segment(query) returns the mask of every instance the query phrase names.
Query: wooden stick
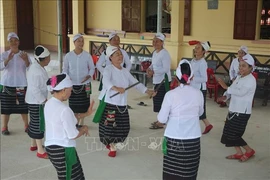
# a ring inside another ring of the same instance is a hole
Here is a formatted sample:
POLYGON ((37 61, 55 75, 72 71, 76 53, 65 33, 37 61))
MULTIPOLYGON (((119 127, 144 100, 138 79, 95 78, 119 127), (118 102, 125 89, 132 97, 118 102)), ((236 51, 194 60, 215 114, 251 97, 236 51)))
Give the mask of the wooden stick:
MULTIPOLYGON (((139 84, 141 82, 136 82, 136 83, 124 89, 127 90, 139 84)), ((116 93, 109 97, 111 98, 121 93, 118 92, 116 93)))

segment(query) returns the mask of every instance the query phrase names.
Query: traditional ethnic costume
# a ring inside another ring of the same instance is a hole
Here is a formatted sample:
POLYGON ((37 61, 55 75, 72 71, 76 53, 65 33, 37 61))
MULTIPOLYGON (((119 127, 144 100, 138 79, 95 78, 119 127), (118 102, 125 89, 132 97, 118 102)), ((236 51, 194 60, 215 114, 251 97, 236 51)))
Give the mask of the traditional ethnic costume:
MULTIPOLYGON (((58 175, 58 179, 65 180, 83 180, 85 179, 81 164, 75 148, 76 146, 76 141, 73 139, 78 136, 79 132, 75 126, 77 121, 72 110, 66 104, 53 97, 46 102, 44 110, 46 130, 45 135, 45 147, 48 154, 49 158, 53 165, 56 169, 58 175)), ((66 78, 53 88, 50 90, 61 90, 68 87, 72 87, 72 83, 70 79, 67 74, 66 78)))
MULTIPOLYGON (((200 142, 201 132, 199 120, 199 116, 203 113, 203 107, 204 101, 202 93, 198 90, 189 85, 182 84, 174 89, 166 93, 161 109, 158 115, 158 121, 161 123, 165 123, 167 124, 164 135, 163 150, 164 154, 163 167, 163 180, 196 180, 200 161, 200 142)), ((188 63, 191 70, 191 66, 187 60, 181 60, 178 68, 177 69, 177 75, 178 79, 182 79, 182 75, 180 66, 184 63, 188 63)), ((192 75, 192 71, 188 78, 187 83, 189 82, 192 75)))
MULTIPOLYGON (((234 58, 230 66, 229 74, 230 78, 230 80, 232 80, 236 78, 239 74, 239 63, 240 59, 238 58, 234 58)), ((247 54, 248 52, 248 48, 245 46, 241 46, 239 50, 239 51, 241 50, 247 54)))

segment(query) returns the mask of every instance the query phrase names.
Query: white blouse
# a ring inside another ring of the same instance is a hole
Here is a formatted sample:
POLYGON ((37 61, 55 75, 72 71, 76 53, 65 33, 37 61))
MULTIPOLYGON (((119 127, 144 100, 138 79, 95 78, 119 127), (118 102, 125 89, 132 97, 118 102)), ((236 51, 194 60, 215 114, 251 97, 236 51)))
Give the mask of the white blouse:
POLYGON ((256 89, 256 80, 252 74, 250 72, 250 74, 244 77, 238 76, 237 77, 233 83, 227 90, 224 94, 227 98, 227 99, 231 98, 229 107, 229 111, 234 112, 247 114, 251 114, 252 110, 252 105, 254 96, 256 89))
POLYGON ((49 78, 46 70, 39 64, 34 60, 32 64, 30 66, 27 72, 27 89, 25 99, 26 102, 30 104, 41 104, 47 99, 48 93, 47 87, 46 83, 49 78))
MULTIPOLYGON (((11 50, 9 50, 2 53, 0 59, 0 71, 3 71, 1 75, 1 84, 5 86, 14 87, 25 87, 27 86, 26 73, 26 69, 27 69, 26 65, 24 61, 20 56, 21 51, 20 51, 16 54, 13 57, 8 63, 5 67, 4 62, 4 61, 8 59, 9 53, 10 55, 11 50)), ((31 61, 29 57, 28 55, 29 63, 31 63, 31 61)))
POLYGON ((163 49, 157 53, 156 51, 153 52, 152 59, 152 63, 149 68, 154 71, 153 78, 153 84, 160 84, 163 80, 165 76, 165 73, 167 73, 169 81, 171 81, 171 70, 170 72, 171 64, 171 58, 167 50, 165 49, 163 49))
MULTIPOLYGON (((103 88, 99 96, 100 101, 106 93, 105 100, 105 102, 108 103, 115 105, 123 106, 127 105, 127 99, 128 91, 124 91, 126 92, 110 98, 110 96, 115 94, 117 92, 111 89, 114 86, 119 87, 126 88, 129 86, 138 82, 138 80, 133 77, 128 70, 124 68, 120 69, 117 68, 113 65, 108 65, 104 70, 103 78, 102 83, 103 81, 103 88)), ((134 87, 142 93, 145 93, 147 89, 144 85, 140 83, 134 87)))
POLYGON ((91 80, 91 78, 86 81, 83 83, 81 83, 86 76, 89 75, 92 77, 95 71, 95 66, 93 62, 93 60, 91 56, 88 52, 84 51, 81 54, 77 55, 74 51, 70 51, 72 52, 67 53, 64 59, 63 69, 63 73, 65 73, 69 75, 72 81, 73 85, 80 85, 89 83, 91 80))
MULTIPOLYGON (((110 60, 105 54, 104 51, 99 58, 97 62, 96 66, 100 73, 103 74, 105 67, 112 64, 110 60)), ((120 48, 121 51, 123 55, 123 63, 121 64, 122 68, 124 65, 124 63, 126 67, 125 67, 129 72, 130 70, 132 65, 130 60, 129 56, 126 51, 120 48)))
POLYGON ((231 80, 235 78, 239 75, 239 60, 240 59, 237 58, 233 59, 232 64, 231 62, 229 73, 230 77, 230 81, 231 80))
POLYGON ((73 111, 65 104, 63 103, 59 100, 53 97, 47 101, 45 105, 44 111, 45 121, 45 146, 56 145, 66 147, 76 147, 76 142, 74 138, 78 137, 79 132, 76 127, 77 120, 74 115, 73 111))
POLYGON ((193 139, 201 137, 201 133, 199 117, 204 112, 203 107, 204 101, 203 96, 201 91, 192 87, 190 85, 186 85, 180 88, 180 86, 174 89, 167 92, 164 98, 161 109, 157 117, 158 121, 161 123, 167 123, 164 136, 171 138, 178 139, 193 139))
POLYGON ((208 78, 207 77, 207 69, 208 67, 206 62, 204 58, 203 58, 199 60, 193 59, 191 61, 191 65, 193 69, 194 76, 190 84, 192 86, 197 89, 202 90, 206 90, 206 83, 208 78))

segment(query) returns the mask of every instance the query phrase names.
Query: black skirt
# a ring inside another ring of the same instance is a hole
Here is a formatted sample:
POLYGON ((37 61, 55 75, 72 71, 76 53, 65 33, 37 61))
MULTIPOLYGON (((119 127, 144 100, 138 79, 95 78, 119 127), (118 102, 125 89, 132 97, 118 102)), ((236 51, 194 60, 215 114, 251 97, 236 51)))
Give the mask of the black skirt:
POLYGON ((9 115, 12 114, 28 114, 28 105, 25 101, 25 96, 27 88, 25 86, 24 88, 24 92, 16 92, 16 88, 14 87, 12 87, 4 86, 2 92, 0 92, 1 108, 1 114, 9 115))
POLYGON ((207 118, 206 115, 206 98, 207 90, 201 90, 202 94, 203 92, 204 103, 203 107, 204 111, 202 115, 198 118, 201 120, 203 120, 207 118))
POLYGON ((244 133, 249 119, 251 115, 250 114, 246 114, 236 113, 229 112, 227 116, 225 125, 224 126, 223 133, 221 139, 221 143, 226 145, 224 146, 228 147, 243 146, 247 145, 247 144, 242 137, 244 133))
POLYGON ((128 135, 130 130, 130 121, 127 106, 118 106, 110 104, 107 103, 101 120, 99 124, 99 131, 100 141, 105 145, 110 145, 108 144, 115 143, 124 142, 128 135))
POLYGON ((69 99, 69 105, 73 112, 76 113, 83 113, 87 112, 88 109, 90 104, 90 96, 88 97, 86 92, 85 90, 85 86, 83 85, 74 85, 73 88, 71 95, 69 99))
POLYGON ((185 140, 174 139, 166 137, 167 141, 167 155, 164 155, 163 166, 163 180, 196 180, 200 161, 200 138, 185 140))
MULTIPOLYGON (((52 146, 48 146, 45 148, 49 158, 51 162, 55 168, 57 172, 58 178, 60 180, 66 180, 67 171, 66 170, 65 148, 65 147, 60 146, 56 145, 50 145, 52 146)), ((71 177, 72 180, 83 180, 85 179, 82 167, 78 156, 76 151, 77 161, 77 163, 72 166, 71 177)))
MULTIPOLYGON (((158 112, 160 111, 163 100, 166 93, 165 87, 165 83, 162 83, 160 87, 157 91, 156 97, 155 95, 153 98, 153 110, 154 112, 158 112)), ((154 87, 155 91, 157 88, 160 84, 156 84, 154 87)))
POLYGON ((43 139, 44 137, 44 132, 40 131, 40 116, 39 111, 40 105, 38 104, 29 104, 28 106, 29 108, 30 120, 28 128, 28 131, 27 131, 30 138, 37 139, 43 139))

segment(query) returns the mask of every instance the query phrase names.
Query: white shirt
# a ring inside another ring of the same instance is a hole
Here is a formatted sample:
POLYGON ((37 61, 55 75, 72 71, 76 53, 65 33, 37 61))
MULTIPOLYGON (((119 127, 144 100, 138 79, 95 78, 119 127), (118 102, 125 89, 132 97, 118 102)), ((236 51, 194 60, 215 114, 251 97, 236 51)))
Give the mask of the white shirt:
POLYGON ((252 74, 250 72, 250 74, 244 77, 238 76, 237 77, 233 83, 227 90, 224 94, 224 96, 227 96, 227 98, 231 98, 229 107, 229 111, 234 112, 247 114, 251 114, 252 110, 252 105, 255 92, 256 88, 256 80, 252 74))
POLYGON ((158 121, 161 123, 167 123, 164 136, 171 138, 178 139, 193 139, 201 137, 201 133, 199 117, 204 112, 203 107, 204 99, 201 91, 190 86, 190 85, 186 85, 180 88, 180 86, 174 89, 167 92, 164 98, 161 109, 157 117, 158 121))
POLYGON ((72 81, 73 85, 80 85, 89 83, 91 80, 91 78, 86 81, 83 83, 81 83, 86 76, 89 75, 92 77, 95 71, 95 66, 93 62, 93 60, 90 54, 85 51, 78 55, 73 51, 72 51, 68 53, 67 53, 64 59, 63 69, 63 73, 65 73, 69 75, 72 81))
POLYGON ((47 101, 45 105, 44 111, 45 121, 45 146, 56 145, 66 147, 75 147, 77 142, 73 139, 78 136, 79 132, 76 128, 77 119, 75 117, 73 112, 67 105, 63 103, 59 100, 53 97, 47 101))
MULTIPOLYGON (((107 65, 104 71, 103 78, 102 83, 103 81, 103 88, 99 96, 100 101, 106 93, 105 100, 106 103, 109 103, 115 105, 123 106, 127 105, 127 99, 128 91, 124 91, 126 92, 110 98, 110 96, 118 92, 111 89, 114 86, 119 87, 126 88, 131 85, 132 85, 139 81, 133 77, 127 69, 123 68, 121 70, 117 68, 113 65, 107 65)), ((144 85, 140 83, 134 87, 142 93, 145 93, 147 89, 144 85)))
MULTIPOLYGON (((20 56, 21 51, 20 51, 14 55, 12 59, 11 59, 5 67, 4 62, 4 61, 8 59, 9 53, 10 55, 11 50, 9 50, 2 53, 0 59, 0 71, 3 71, 1 77, 1 84, 5 86, 14 87, 26 87, 27 85, 26 74, 26 70, 27 68, 25 62, 20 56)), ((29 63, 31 63, 29 56, 28 55, 29 63)))
POLYGON ((170 69, 171 65, 171 58, 167 50, 165 49, 163 49, 157 53, 156 51, 153 52, 152 59, 152 63, 149 68, 154 71, 153 78, 153 84, 160 84, 163 80, 165 76, 165 73, 167 73, 169 81, 170 83, 171 79, 171 73, 170 69))
POLYGON ((233 59, 232 64, 231 62, 229 73, 230 77, 230 81, 231 80, 235 78, 239 75, 239 60, 240 59, 237 58, 233 59))
POLYGON ((46 70, 39 64, 38 64, 35 59, 32 64, 30 66, 26 74, 27 76, 27 89, 25 99, 26 102, 30 104, 41 104, 47 99, 48 93, 47 87, 46 83, 49 78, 46 70))
POLYGON ((193 59, 191 61, 191 65, 193 69, 194 76, 190 84, 193 87, 200 90, 206 90, 207 74, 207 69, 208 67, 206 62, 204 58, 203 58, 199 60, 193 59))
MULTIPOLYGON (((112 64, 109 58, 105 55, 104 51, 99 58, 97 62, 96 66, 100 73, 103 74, 105 67, 112 64)), ((124 63, 126 67, 125 67, 129 72, 130 70, 132 65, 130 60, 129 56, 126 51, 120 48, 121 51, 123 56, 123 63, 121 64, 122 68, 124 65, 124 63)))

